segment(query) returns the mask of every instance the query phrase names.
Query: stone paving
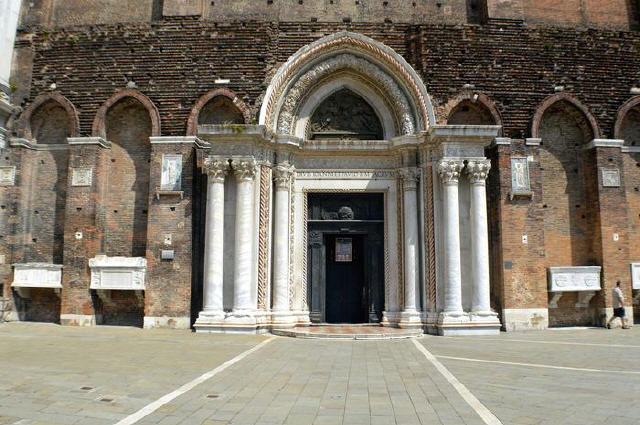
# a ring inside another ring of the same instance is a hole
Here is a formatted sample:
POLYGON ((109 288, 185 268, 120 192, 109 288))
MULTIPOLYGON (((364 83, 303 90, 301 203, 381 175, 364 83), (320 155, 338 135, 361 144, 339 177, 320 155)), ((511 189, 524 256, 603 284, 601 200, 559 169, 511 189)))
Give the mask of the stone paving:
MULTIPOLYGON (((480 416, 436 367, 418 350, 411 339, 371 341, 343 340, 311 340, 279 337, 195 334, 181 331, 103 327, 73 328, 36 324, 0 324, 0 424, 113 424, 271 337, 271 341, 236 363, 165 404, 136 423, 143 424, 295 424, 484 424, 480 416)), ((418 339, 476 398, 504 424, 640 424, 640 361, 640 328, 629 330, 571 330, 505 334, 493 337, 425 337, 418 339)))

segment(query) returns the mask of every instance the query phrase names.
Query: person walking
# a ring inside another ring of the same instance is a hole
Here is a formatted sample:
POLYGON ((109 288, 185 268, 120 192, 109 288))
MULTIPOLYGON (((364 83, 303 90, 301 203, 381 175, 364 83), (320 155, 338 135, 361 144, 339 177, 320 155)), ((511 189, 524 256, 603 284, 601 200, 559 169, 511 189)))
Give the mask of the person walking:
POLYGON ((612 317, 607 324, 607 328, 611 329, 611 324, 616 318, 620 318, 622 329, 629 329, 629 327, 626 323, 625 318, 625 307, 624 305, 625 301, 624 296, 620 287, 620 282, 618 281, 615 288, 613 288, 612 293, 614 313, 612 317))

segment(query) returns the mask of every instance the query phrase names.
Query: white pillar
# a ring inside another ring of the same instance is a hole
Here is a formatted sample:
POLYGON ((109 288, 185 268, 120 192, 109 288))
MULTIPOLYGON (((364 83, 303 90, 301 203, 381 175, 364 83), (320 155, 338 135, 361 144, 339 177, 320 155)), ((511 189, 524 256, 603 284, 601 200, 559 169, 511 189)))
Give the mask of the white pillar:
POLYGON ((273 298, 273 312, 289 312, 289 249, 290 227, 290 186, 294 168, 286 162, 274 167, 275 197, 274 226, 273 298))
POLYGON ((254 221, 254 181, 257 170, 257 164, 254 158, 241 158, 232 160, 233 170, 237 181, 236 204, 235 241, 234 284, 233 313, 253 312, 257 308, 253 305, 251 296, 252 284, 253 259, 254 221))
POLYGON ((205 235, 203 290, 203 310, 200 314, 199 320, 205 318, 224 318, 223 303, 223 256, 224 226, 224 181, 229 168, 228 159, 215 157, 207 157, 203 163, 208 176, 205 235))
POLYGON ((472 286, 473 290, 472 309, 473 314, 491 315, 490 298, 489 253, 487 212, 486 189, 486 181, 491 165, 490 160, 470 160, 467 165, 467 172, 471 186, 471 210, 472 254, 472 286))
POLYGON ((443 184, 443 193, 444 203, 443 207, 444 223, 444 243, 445 247, 444 258, 445 299, 444 312, 451 315, 463 315, 462 300, 461 279, 460 240, 459 217, 458 183, 463 164, 462 160, 441 160, 438 164, 438 172, 443 184))
POLYGON ((418 273, 418 265, 417 261, 419 256, 418 237, 417 183, 419 175, 419 169, 412 167, 400 169, 400 173, 403 183, 404 252, 404 312, 409 313, 414 313, 418 310, 417 305, 418 273))

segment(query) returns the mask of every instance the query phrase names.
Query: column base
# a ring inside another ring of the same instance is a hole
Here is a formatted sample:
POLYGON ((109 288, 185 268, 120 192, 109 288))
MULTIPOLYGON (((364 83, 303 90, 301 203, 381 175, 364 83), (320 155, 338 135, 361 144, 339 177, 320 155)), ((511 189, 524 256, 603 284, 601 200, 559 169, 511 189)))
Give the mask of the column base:
POLYGON ((270 322, 273 328, 280 329, 285 329, 294 327, 298 324, 299 320, 298 316, 294 313, 290 311, 272 311, 270 317, 270 322))
POLYGON ((549 328, 549 315, 548 308, 529 308, 517 309, 502 309, 502 320, 504 329, 508 332, 514 331, 543 330, 549 328))
POLYGON ((151 316, 145 316, 143 322, 143 328, 147 329, 156 328, 183 329, 189 329, 191 320, 188 316, 181 317, 161 316, 157 317, 151 316))
POLYGON ((382 326, 391 327, 399 327, 399 322, 400 324, 402 312, 395 312, 383 311, 383 315, 382 320, 380 323, 382 326))
POLYGON ((437 324, 438 335, 445 336, 474 335, 499 335, 501 325, 496 315, 480 316, 476 314, 461 313, 455 312, 453 313, 440 313, 437 324))
POLYGON ((398 327, 404 329, 422 329, 423 325, 421 313, 415 309, 413 310, 407 310, 400 313, 400 319, 398 323, 398 327))

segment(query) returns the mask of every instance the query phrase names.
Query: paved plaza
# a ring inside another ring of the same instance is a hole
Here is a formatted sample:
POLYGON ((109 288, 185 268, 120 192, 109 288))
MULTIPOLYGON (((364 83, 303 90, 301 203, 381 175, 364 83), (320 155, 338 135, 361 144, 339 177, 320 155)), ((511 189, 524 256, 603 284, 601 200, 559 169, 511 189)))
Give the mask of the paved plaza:
POLYGON ((504 334, 496 337, 424 337, 416 339, 376 340, 316 340, 272 336, 212 335, 180 331, 106 327, 78 328, 39 324, 1 324, 0 335, 0 424, 237 424, 452 424, 640 424, 640 328, 625 330, 586 329, 504 334))

